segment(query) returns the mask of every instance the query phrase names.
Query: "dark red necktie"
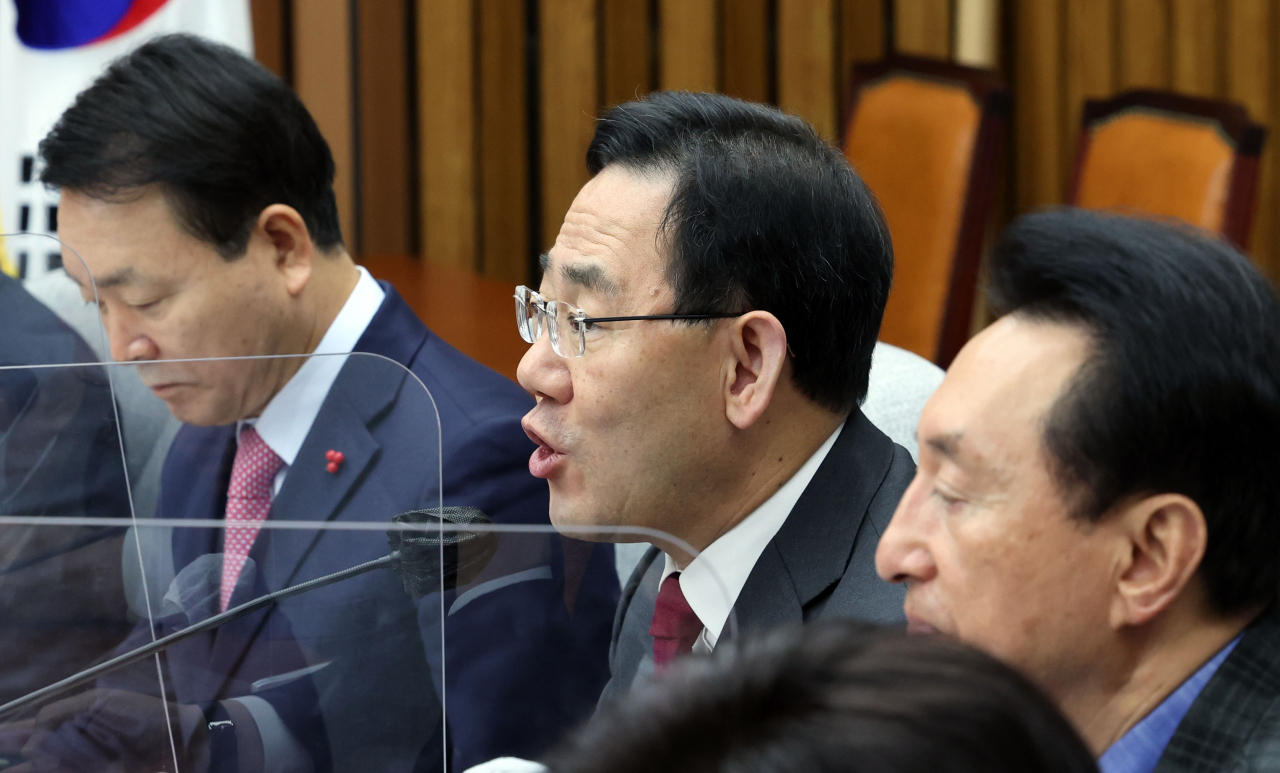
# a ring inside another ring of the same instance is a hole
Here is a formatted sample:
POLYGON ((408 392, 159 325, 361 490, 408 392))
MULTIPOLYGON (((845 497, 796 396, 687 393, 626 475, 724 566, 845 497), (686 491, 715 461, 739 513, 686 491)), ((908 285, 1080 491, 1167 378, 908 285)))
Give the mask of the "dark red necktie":
POLYGON ((667 577, 662 583, 656 602, 649 634, 653 637, 654 670, 663 670, 677 656, 690 653, 704 626, 685 599, 678 580, 679 574, 675 573, 667 577))

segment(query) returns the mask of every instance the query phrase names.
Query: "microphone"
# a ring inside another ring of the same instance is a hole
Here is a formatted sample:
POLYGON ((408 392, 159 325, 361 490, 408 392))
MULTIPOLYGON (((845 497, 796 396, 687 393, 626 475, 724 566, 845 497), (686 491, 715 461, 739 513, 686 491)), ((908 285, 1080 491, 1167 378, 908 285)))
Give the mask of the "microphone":
MULTIPOLYGON (((494 532, 390 530, 386 533, 392 550, 389 555, 262 596, 49 685, 0 706, 0 720, 28 706, 55 697, 164 650, 173 645, 285 599, 381 568, 392 568, 413 599, 420 599, 440 588, 447 590, 472 582, 490 561, 497 549, 497 536, 494 532)), ((409 511, 393 516, 392 522, 402 524, 469 525, 489 525, 492 520, 476 507, 445 507, 409 511)))

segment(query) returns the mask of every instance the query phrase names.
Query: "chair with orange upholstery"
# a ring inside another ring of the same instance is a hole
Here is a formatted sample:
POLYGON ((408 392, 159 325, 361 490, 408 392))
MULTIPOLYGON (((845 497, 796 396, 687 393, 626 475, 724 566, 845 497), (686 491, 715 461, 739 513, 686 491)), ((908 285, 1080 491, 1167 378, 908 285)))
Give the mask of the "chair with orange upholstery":
POLYGON ((891 232, 895 253, 895 275, 881 331, 881 340, 909 350, 946 367, 969 336, 978 273, 1008 108, 1008 98, 995 73, 929 59, 896 55, 878 62, 855 66, 841 141, 846 156, 881 202, 891 232))
POLYGON ((1081 207, 1151 214, 1176 218, 1220 234, 1246 249, 1257 196, 1259 157, 1265 136, 1264 128, 1251 122, 1245 108, 1236 104, 1154 91, 1130 91, 1108 100, 1089 100, 1085 105, 1070 203, 1081 207))

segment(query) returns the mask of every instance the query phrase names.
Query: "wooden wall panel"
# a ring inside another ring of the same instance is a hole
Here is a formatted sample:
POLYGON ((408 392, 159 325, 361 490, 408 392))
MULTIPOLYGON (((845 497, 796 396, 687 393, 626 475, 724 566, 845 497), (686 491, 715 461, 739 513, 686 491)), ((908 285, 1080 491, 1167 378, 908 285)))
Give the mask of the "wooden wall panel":
POLYGON ((312 115, 331 148, 336 167, 335 192, 342 230, 349 249, 359 252, 355 204, 356 186, 354 120, 350 6, 347 0, 308 0, 293 5, 294 87, 312 115))
POLYGON ((842 122, 836 131, 841 132, 850 106, 847 102, 854 67, 857 63, 875 61, 884 57, 886 40, 885 15, 885 3, 881 0, 839 0, 836 9, 839 19, 839 27, 837 31, 837 93, 839 98, 837 117, 842 122))
POLYGON ((286 31, 286 4, 289 0, 252 0, 250 5, 255 59, 287 82, 289 76, 287 64, 289 49, 285 39, 286 31))
POLYGON ((528 137, 526 6, 524 0, 478 0, 479 25, 480 170, 481 270, 487 276, 516 284, 526 282, 531 248, 530 243, 529 180, 531 147, 528 137))
POLYGON ((1014 30, 1013 77, 1014 81, 1013 114, 1015 208, 1019 211, 1060 203, 1064 197, 1063 128, 1061 89, 1062 67, 1062 44, 1060 32, 1063 15, 1063 0, 1042 1, 1015 5, 1014 30))
POLYGON ((543 0, 539 5, 539 38, 543 41, 554 41, 554 45, 543 45, 539 47, 540 146, 541 242, 535 249, 544 250, 553 245, 564 215, 578 191, 588 178, 585 162, 585 153, 594 131, 598 92, 596 3, 592 0, 543 0))
POLYGON ((997 69, 999 60, 1000 12, 1000 0, 954 0, 953 15, 953 59, 957 62, 968 66, 997 69))
POLYGON ((1276 210, 1276 158, 1275 144, 1280 138, 1275 120, 1280 107, 1273 99, 1277 48, 1275 9, 1269 0, 1227 0, 1225 17, 1226 97, 1244 105, 1253 120, 1270 125, 1271 131, 1262 159, 1260 206, 1255 220, 1250 248, 1261 266, 1275 279, 1280 279, 1277 269, 1277 250, 1274 218, 1276 210))
POLYGON ((1211 97, 1220 90, 1219 61, 1221 54, 1222 16, 1218 11, 1218 0, 1171 0, 1171 87, 1177 91, 1193 95, 1211 97))
POLYGON ((609 106, 636 99, 655 88, 654 77, 652 14, 654 10, 654 0, 601 0, 603 101, 604 105, 609 106))
POLYGON ((946 59, 950 58, 952 37, 952 0, 896 0, 894 4, 895 12, 894 27, 896 49, 903 53, 946 59))
POLYGON ((768 0, 732 0, 721 4, 722 89, 725 93, 748 100, 764 102, 774 99, 771 52, 770 4, 768 0))
POLYGON ((1171 80, 1169 42, 1170 31, 1169 4, 1163 0, 1117 0, 1119 13, 1117 19, 1119 46, 1119 87, 1124 88, 1168 88, 1171 80))
POLYGON ((1065 99, 1063 107, 1061 162, 1064 184, 1069 187, 1081 124, 1083 103, 1088 99, 1110 97, 1116 89, 1117 58, 1115 52, 1115 30, 1116 8, 1113 0, 1071 0, 1065 4, 1065 69, 1064 73, 1065 99))
POLYGON ((410 64, 408 56, 407 7, 403 0, 360 0, 357 6, 359 134, 360 168, 360 199, 358 203, 360 230, 360 254, 408 254, 416 251, 414 222, 417 218, 412 191, 414 185, 412 165, 404 162, 414 155, 410 137, 408 75, 410 64))
POLYGON ((477 269, 478 255, 476 140, 476 104, 474 82, 473 0, 418 0, 416 10, 417 23, 418 105, 420 189, 423 254, 426 259, 444 266, 477 269))
POLYGON ((717 5, 716 0, 659 0, 658 8, 659 22, 659 83, 662 89, 694 91, 717 91, 719 87, 719 39, 717 5))
POLYGON ((835 140, 839 101, 837 97, 834 0, 777 0, 777 85, 779 106, 807 120, 825 137, 835 140))

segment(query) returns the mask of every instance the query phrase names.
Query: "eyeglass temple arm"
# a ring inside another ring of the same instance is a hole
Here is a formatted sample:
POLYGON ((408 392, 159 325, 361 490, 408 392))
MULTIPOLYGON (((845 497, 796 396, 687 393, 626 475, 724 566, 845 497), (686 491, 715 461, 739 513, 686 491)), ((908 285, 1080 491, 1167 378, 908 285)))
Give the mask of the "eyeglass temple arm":
POLYGON ((720 313, 722 314, 656 315, 626 316, 614 317, 582 317, 579 322, 590 322, 594 323, 605 322, 650 320, 677 320, 734 318, 742 315, 739 313, 720 313))

